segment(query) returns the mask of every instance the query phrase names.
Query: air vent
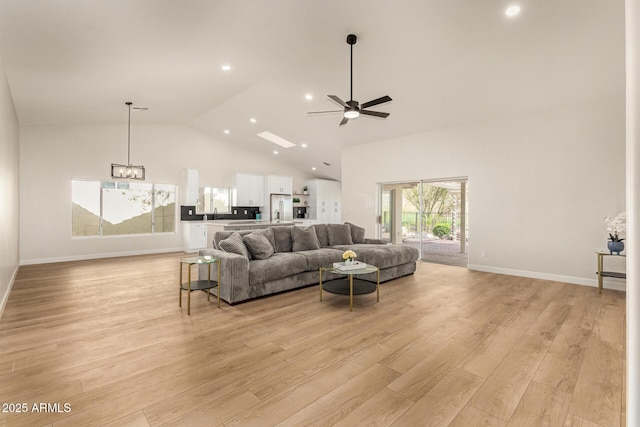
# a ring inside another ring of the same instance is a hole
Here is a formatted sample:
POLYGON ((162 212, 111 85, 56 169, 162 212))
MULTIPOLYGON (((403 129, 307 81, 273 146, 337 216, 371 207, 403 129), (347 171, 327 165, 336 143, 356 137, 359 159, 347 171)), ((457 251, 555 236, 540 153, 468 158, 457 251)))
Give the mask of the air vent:
POLYGON ((327 166, 331 166, 330 163, 326 162, 323 162, 323 164, 327 166))

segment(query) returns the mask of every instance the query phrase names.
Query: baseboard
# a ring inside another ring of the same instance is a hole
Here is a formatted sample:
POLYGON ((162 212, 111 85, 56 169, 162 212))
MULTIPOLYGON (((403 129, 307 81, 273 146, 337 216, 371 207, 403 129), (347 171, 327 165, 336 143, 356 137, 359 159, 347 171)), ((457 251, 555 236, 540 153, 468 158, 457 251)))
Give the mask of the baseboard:
POLYGON ((30 265, 63 262, 88 260, 106 258, 155 254, 160 253, 179 252, 183 252, 183 247, 177 247, 175 248, 171 248, 135 251, 123 252, 105 253, 87 254, 62 257, 31 259, 21 260, 20 265, 30 265))
MULTIPOLYGON (((469 264, 468 269, 470 270, 523 277, 574 284, 593 287, 597 287, 598 283, 597 279, 590 279, 578 277, 558 275, 546 273, 512 269, 479 265, 473 265, 469 264)), ((609 280, 604 280, 603 285, 604 288, 626 292, 626 281, 622 279, 611 279, 609 280)))
POLYGON ((3 312, 9 297, 13 285, 18 272, 19 266, 16 266, 16 267, 9 282, 9 285, 5 293, 6 294, 2 296, 2 300, 0 302, 0 318, 2 318, 3 312))

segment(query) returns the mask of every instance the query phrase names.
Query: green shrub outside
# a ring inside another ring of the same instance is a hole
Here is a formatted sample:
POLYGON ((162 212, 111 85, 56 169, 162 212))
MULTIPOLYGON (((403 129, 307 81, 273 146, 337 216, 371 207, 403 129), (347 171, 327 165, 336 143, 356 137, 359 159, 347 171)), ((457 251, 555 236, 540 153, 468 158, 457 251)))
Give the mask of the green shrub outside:
POLYGON ((445 223, 439 223, 434 226, 432 230, 433 234, 438 237, 441 238, 445 236, 447 236, 451 234, 451 228, 449 224, 445 223))

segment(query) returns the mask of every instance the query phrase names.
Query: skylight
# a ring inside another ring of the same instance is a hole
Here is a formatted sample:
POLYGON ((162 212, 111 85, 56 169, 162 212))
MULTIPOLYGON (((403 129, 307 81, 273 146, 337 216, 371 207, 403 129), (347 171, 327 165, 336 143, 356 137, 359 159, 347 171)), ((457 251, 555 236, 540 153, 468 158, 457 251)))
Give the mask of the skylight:
POLYGON ((289 148, 297 145, 279 136, 267 131, 263 131, 265 132, 258 133, 257 136, 258 136, 269 141, 274 143, 284 148, 289 148))

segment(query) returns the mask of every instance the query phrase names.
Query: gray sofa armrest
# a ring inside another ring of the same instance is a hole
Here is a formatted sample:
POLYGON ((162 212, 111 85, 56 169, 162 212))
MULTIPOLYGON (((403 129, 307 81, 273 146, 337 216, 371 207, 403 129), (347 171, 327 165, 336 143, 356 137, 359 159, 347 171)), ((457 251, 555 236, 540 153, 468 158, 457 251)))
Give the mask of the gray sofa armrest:
POLYGON ((365 244, 387 244, 388 242, 386 240, 373 238, 365 238, 365 244))
MULTIPOLYGON (((220 282, 220 298, 231 304, 238 299, 237 296, 246 292, 249 282, 249 260, 244 256, 215 249, 203 249, 199 251, 199 256, 212 256, 216 258, 220 264, 220 269, 221 275, 220 282)), ((206 280, 208 273, 207 265, 200 265, 198 275, 200 280, 206 280)), ((217 264, 212 264, 211 269, 212 279, 216 280, 217 270, 217 264)), ((214 288, 213 293, 217 292, 214 288)))

